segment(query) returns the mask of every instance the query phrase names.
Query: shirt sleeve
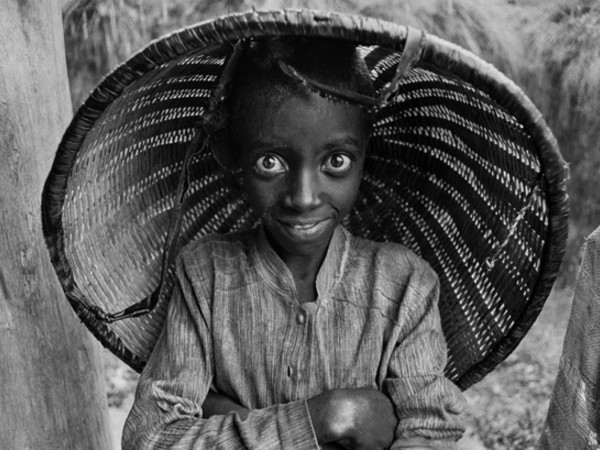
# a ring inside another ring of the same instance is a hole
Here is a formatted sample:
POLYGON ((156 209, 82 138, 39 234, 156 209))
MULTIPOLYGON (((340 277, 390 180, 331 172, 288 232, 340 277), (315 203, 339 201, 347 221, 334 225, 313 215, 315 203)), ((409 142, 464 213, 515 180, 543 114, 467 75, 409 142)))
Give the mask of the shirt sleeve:
POLYGON ((391 399, 398 419, 393 450, 411 448, 451 449, 464 432, 464 425, 460 416, 466 405, 465 398, 456 385, 446 378, 443 372, 447 357, 447 348, 442 330, 438 306, 439 284, 437 276, 429 266, 423 263, 411 276, 400 305, 398 322, 402 324, 397 330, 397 335, 388 348, 389 361, 387 375, 383 383, 382 389, 391 399))
POLYGON ((259 449, 318 449, 306 401, 301 400, 254 410, 243 420, 235 413, 202 419, 202 406, 213 378, 210 309, 211 276, 206 277, 206 282, 199 283, 195 279, 193 285, 185 269, 184 258, 179 257, 176 270, 177 281, 169 307, 166 321, 152 354, 139 380, 134 403, 123 430, 122 449, 138 449, 237 449, 242 448, 259 449))

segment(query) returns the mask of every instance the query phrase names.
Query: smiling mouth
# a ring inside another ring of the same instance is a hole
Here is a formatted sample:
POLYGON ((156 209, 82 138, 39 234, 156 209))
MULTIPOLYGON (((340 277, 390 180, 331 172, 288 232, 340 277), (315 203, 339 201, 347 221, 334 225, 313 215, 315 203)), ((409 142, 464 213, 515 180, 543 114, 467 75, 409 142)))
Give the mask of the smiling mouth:
POLYGON ((318 219, 320 220, 301 222, 295 222, 279 221, 284 227, 294 234, 308 235, 315 234, 319 232, 324 229, 327 223, 328 219, 318 219))
POLYGON ((302 224, 298 224, 288 223, 286 225, 293 228, 297 230, 308 230, 314 227, 322 221, 319 221, 315 222, 302 224))

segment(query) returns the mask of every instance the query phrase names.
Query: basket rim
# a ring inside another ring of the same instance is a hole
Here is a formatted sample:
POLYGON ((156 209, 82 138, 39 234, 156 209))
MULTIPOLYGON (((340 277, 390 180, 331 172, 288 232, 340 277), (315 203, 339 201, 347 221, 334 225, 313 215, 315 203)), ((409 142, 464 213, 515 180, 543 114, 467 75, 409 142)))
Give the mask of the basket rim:
MULTIPOLYGON (((109 105, 120 96, 127 87, 144 74, 183 55, 242 39, 289 34, 347 39, 362 45, 377 45, 399 51, 403 49, 409 27, 378 19, 342 13, 307 10, 280 10, 276 11, 254 11, 230 14, 191 25, 154 40, 116 68, 103 79, 79 108, 61 140, 51 169, 42 191, 42 219, 43 231, 52 261, 66 296, 83 322, 101 342, 135 370, 141 371, 143 362, 119 341, 113 341, 97 331, 102 325, 79 305, 82 299, 64 250, 62 211, 67 189, 67 184, 79 150, 88 132, 109 105)), ((463 390, 480 380, 510 354, 534 322, 549 294, 559 269, 562 257, 565 251, 568 226, 567 220, 569 207, 566 189, 568 169, 559 151, 557 142, 535 105, 515 83, 493 66, 467 50, 434 35, 426 34, 425 41, 420 60, 435 64, 484 91, 500 105, 507 108, 518 120, 527 125, 536 144, 548 188, 547 194, 549 221, 548 235, 540 265, 540 276, 533 289, 531 299, 507 335, 500 339, 486 357, 474 365, 460 378, 458 384, 463 390)))

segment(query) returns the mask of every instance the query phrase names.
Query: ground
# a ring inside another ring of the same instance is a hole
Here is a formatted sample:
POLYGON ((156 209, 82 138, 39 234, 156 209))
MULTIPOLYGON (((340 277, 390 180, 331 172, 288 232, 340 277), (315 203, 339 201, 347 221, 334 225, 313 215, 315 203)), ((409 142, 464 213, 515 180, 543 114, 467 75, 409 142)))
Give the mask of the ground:
MULTIPOLYGON (((569 289, 554 289, 537 321, 515 351, 488 376, 465 393, 469 406, 466 420, 468 427, 467 433, 460 443, 460 450, 533 450, 538 439, 547 412, 551 391, 556 377, 562 346, 570 311, 571 293, 569 289)), ((133 400, 138 375, 105 350, 105 365, 111 428, 115 450, 120 449, 120 438, 122 427, 133 400)))

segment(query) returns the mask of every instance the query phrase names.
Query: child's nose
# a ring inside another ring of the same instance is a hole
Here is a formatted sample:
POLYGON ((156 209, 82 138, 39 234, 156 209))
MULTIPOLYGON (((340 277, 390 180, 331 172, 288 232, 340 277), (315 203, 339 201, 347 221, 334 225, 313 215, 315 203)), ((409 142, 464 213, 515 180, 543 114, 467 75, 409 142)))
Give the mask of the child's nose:
POLYGON ((317 174, 313 174, 310 170, 301 170, 290 179, 285 197, 285 202, 286 206, 299 211, 309 210, 318 206, 321 204, 321 198, 319 178, 317 174))

